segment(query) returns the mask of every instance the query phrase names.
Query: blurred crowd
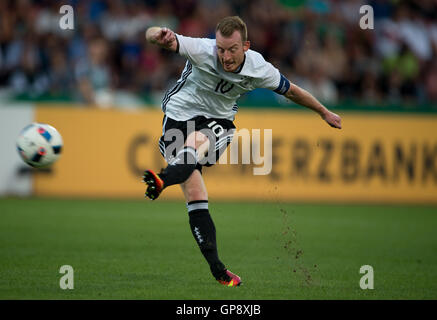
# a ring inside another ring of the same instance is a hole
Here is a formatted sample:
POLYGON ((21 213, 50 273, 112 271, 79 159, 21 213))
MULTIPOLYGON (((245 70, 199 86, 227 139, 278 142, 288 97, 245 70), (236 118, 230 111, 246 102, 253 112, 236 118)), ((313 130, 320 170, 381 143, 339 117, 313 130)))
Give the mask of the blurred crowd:
POLYGON ((183 0, 0 0, 0 89, 6 89, 16 95, 62 97, 69 97, 75 101, 101 105, 126 102, 138 103, 138 96, 158 103, 166 89, 177 80, 184 65, 184 58, 145 43, 144 32, 148 26, 167 26, 178 33, 195 37, 214 37, 217 20, 228 15, 240 15, 247 24, 251 48, 260 52, 293 82, 307 89, 326 104, 337 104, 345 101, 373 105, 402 104, 437 104, 437 0, 408 1, 382 0, 365 1, 359 0, 183 0), (62 30, 58 22, 62 15, 59 10, 64 3, 74 7, 74 30, 62 30), (360 29, 360 7, 369 4, 374 12, 374 29, 360 29))

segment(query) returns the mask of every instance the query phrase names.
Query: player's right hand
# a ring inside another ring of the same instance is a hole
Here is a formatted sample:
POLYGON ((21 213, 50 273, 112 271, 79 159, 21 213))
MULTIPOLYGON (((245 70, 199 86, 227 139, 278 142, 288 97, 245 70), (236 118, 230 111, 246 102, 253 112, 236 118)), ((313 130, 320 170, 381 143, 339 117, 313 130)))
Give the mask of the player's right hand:
POLYGON ((173 44, 176 40, 176 37, 173 31, 165 27, 159 30, 153 37, 154 42, 159 45, 166 48, 171 48, 173 44))
POLYGON ((158 27, 150 27, 146 32, 146 38, 150 43, 155 44, 167 49, 175 51, 177 47, 177 41, 175 33, 171 30, 165 27, 164 28, 158 27))
POLYGON ((164 45, 170 47, 176 39, 176 37, 173 31, 167 28, 162 28, 159 36, 164 45))

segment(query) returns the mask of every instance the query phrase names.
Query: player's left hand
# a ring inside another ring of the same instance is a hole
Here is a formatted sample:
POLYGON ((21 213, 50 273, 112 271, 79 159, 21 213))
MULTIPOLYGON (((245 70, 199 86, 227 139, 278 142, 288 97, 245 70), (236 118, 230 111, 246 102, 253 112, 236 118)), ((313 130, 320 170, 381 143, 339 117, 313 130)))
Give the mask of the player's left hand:
POLYGON ((322 115, 322 118, 332 127, 336 128, 341 129, 341 117, 334 113, 329 111, 328 111, 322 115))

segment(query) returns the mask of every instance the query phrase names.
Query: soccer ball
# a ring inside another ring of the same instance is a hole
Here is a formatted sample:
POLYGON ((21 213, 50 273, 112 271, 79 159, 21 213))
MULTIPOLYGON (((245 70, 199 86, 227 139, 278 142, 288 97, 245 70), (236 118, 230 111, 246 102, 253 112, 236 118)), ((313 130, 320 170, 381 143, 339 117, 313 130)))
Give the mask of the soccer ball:
POLYGON ((54 127, 47 124, 39 123, 32 123, 24 128, 21 132, 17 140, 17 150, 23 161, 29 165, 36 168, 47 167, 51 165, 59 159, 63 145, 62 136, 54 127))

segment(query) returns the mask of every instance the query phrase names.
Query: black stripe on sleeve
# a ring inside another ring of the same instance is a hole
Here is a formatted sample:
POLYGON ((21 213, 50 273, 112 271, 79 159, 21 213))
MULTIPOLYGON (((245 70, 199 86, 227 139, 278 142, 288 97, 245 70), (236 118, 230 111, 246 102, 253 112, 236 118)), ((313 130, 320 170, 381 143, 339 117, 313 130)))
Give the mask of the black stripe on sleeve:
POLYGON ((175 33, 175 37, 177 42, 177 47, 175 52, 178 53, 179 53, 180 45, 178 38, 178 37, 175 33))

